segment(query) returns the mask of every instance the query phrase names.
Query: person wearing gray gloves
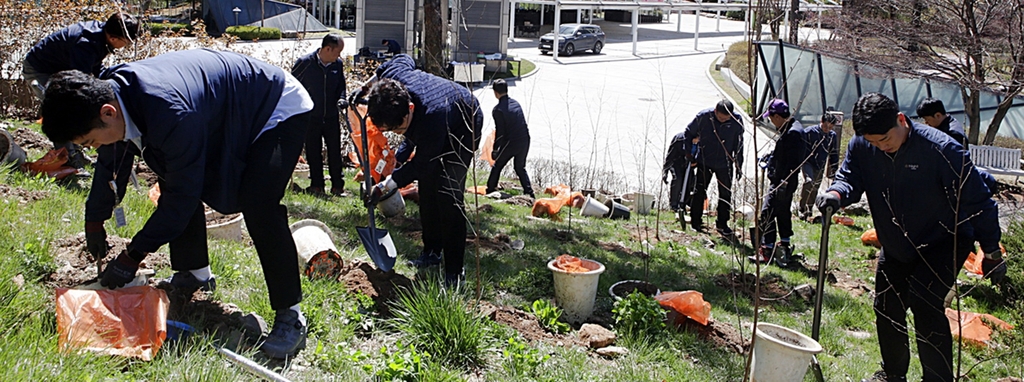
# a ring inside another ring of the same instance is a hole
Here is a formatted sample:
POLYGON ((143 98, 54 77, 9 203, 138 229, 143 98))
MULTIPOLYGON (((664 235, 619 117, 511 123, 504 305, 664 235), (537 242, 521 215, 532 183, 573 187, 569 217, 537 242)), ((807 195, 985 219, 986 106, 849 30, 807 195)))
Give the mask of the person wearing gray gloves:
POLYGON ((993 270, 1001 265, 999 245, 1001 236, 996 205, 988 185, 960 144, 941 131, 913 122, 903 114, 893 100, 879 93, 867 93, 859 99, 853 109, 853 126, 856 136, 849 142, 847 154, 832 186, 816 198, 816 205, 825 216, 858 200, 866 193, 882 250, 877 264, 874 306, 882 364, 881 377, 888 381, 905 381, 910 362, 910 348, 905 314, 908 308, 914 313, 915 329, 924 381, 953 381, 952 335, 944 311, 944 298, 952 285, 975 241, 979 241, 986 256, 986 271, 993 270))

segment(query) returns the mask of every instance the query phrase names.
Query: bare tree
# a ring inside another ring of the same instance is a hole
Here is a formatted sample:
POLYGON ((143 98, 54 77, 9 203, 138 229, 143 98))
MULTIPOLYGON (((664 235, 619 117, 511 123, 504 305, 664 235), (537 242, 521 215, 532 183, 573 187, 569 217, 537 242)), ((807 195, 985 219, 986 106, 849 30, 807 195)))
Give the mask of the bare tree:
MULTIPOLYGON (((422 40, 423 50, 423 60, 424 70, 429 73, 442 77, 446 77, 443 64, 444 60, 443 54, 445 37, 446 35, 445 20, 442 20, 441 14, 442 0, 424 0, 424 16, 422 40)), ((444 5, 447 6, 447 0, 444 5)))

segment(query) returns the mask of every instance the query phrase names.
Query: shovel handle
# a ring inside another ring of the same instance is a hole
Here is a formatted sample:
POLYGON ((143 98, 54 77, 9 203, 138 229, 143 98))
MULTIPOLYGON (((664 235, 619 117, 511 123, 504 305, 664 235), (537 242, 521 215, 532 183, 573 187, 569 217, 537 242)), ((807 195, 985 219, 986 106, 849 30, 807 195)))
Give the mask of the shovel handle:
POLYGON ((812 329, 812 338, 817 341, 819 338, 819 333, 824 292, 825 281, 827 273, 828 253, 828 240, 831 217, 834 211, 831 207, 827 207, 823 212, 822 219, 822 224, 821 239, 819 253, 818 274, 816 286, 815 300, 812 329))

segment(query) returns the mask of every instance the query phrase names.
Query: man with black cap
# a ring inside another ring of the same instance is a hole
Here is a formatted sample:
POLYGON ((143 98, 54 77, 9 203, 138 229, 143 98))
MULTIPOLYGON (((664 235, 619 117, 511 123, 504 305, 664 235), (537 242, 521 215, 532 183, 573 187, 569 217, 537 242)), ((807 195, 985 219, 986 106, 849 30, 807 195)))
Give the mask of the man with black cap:
POLYGON ((743 126, 739 115, 733 112, 733 103, 722 99, 715 107, 699 112, 686 128, 683 135, 684 152, 688 161, 697 163, 694 190, 691 200, 690 225, 695 231, 702 231, 706 228, 702 224, 703 207, 713 174, 717 179, 719 198, 717 208, 716 229, 723 236, 731 239, 734 235, 728 224, 732 208, 731 196, 733 176, 742 177, 743 126), (697 145, 700 155, 695 158, 691 155, 693 145, 697 145), (695 138, 700 139, 693 144, 695 138))
POLYGON ((758 220, 758 225, 761 237, 757 253, 749 258, 754 261, 769 262, 774 258, 777 265, 787 267, 793 251, 790 241, 793 234, 791 210, 792 198, 799 182, 799 171, 806 158, 806 153, 802 126, 792 115, 788 104, 780 99, 773 99, 761 118, 767 118, 776 129, 780 135, 769 158, 766 170, 769 184, 758 220), (776 234, 781 237, 777 247, 775 242, 776 234))
POLYGON ((801 168, 804 178, 799 204, 800 218, 805 219, 810 217, 816 195, 824 176, 830 179, 834 178, 839 165, 839 140, 836 133, 833 129, 840 121, 836 114, 826 112, 821 117, 820 124, 813 126, 804 129, 805 146, 806 152, 809 158, 802 164, 801 168))

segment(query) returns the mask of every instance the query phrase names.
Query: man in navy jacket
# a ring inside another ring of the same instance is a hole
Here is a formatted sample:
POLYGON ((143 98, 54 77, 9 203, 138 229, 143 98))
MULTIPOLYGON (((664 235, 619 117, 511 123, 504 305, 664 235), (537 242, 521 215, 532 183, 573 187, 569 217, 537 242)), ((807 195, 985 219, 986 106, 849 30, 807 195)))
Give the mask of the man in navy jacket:
POLYGON ((874 307, 884 373, 888 381, 905 380, 910 358, 906 321, 906 308, 913 310, 920 358, 924 381, 953 381, 952 335, 944 311, 944 300, 975 241, 979 242, 986 257, 983 267, 987 271, 1002 263, 999 245, 1001 235, 995 202, 990 198, 991 191, 963 148, 943 132, 914 123, 900 112, 894 101, 879 93, 867 93, 859 99, 853 109, 853 125, 856 135, 849 143, 847 154, 832 186, 817 198, 817 206, 825 213, 857 201, 866 193, 873 220, 882 248, 877 267, 874 307))
POLYGON ((690 222, 692 229, 699 231, 705 230, 701 220, 705 198, 713 174, 717 179, 719 198, 717 208, 716 228, 720 234, 726 237, 732 237, 733 233, 728 224, 732 207, 731 197, 733 176, 741 177, 743 142, 743 127, 739 115, 734 113, 732 103, 723 99, 713 108, 699 112, 684 131, 685 153, 690 153, 692 146, 696 144, 700 155, 694 159, 687 154, 689 162, 697 162, 695 187, 691 201, 690 222), (698 143, 691 142, 699 137, 698 143))
POLYGON ((961 144, 965 150, 969 148, 969 143, 962 123, 950 115, 947 114, 942 101, 934 98, 925 98, 919 105, 916 110, 919 117, 923 119, 926 125, 933 127, 947 134, 957 142, 961 144))
POLYGON ((323 171, 323 146, 326 142, 330 177, 332 182, 331 195, 344 196, 344 178, 342 162, 340 124, 337 102, 345 97, 346 86, 343 63, 340 58, 344 43, 340 35, 328 34, 323 39, 321 48, 298 59, 292 69, 292 73, 303 85, 313 100, 314 104, 305 144, 306 159, 310 169, 310 187, 306 190, 316 195, 324 195, 325 181, 323 171))
POLYGON ((368 116, 383 130, 405 135, 407 144, 415 146, 415 156, 386 179, 375 186, 368 194, 368 203, 375 203, 376 199, 393 189, 405 186, 418 178, 424 248, 420 257, 411 262, 413 266, 422 267, 439 264, 443 257, 446 285, 456 285, 462 281, 467 221, 464 209, 464 193, 467 170, 480 137, 483 115, 476 97, 464 87, 452 81, 417 70, 411 57, 401 54, 376 69, 376 79, 368 93, 368 116))
MULTIPOLYGON (((690 196, 694 188, 694 173, 695 165, 687 158, 697 158, 697 145, 691 144, 696 142, 691 141, 690 152, 686 152, 687 146, 685 138, 685 132, 680 132, 674 136, 667 151, 662 172, 662 179, 663 183, 669 184, 668 175, 672 175, 669 194, 669 204, 671 209, 681 213, 690 202, 690 196)), ((679 215, 680 220, 684 215, 679 215)))
POLYGON ((839 140, 836 133, 833 129, 839 121, 838 117, 833 114, 826 113, 821 116, 820 124, 813 126, 804 129, 805 148, 810 157, 803 163, 801 168, 804 178, 799 204, 800 218, 805 219, 810 217, 815 198, 822 181, 826 177, 830 179, 834 178, 839 165, 839 140))
POLYGON ((217 287, 209 266, 203 202, 221 213, 242 212, 265 274, 271 307, 276 311, 274 327, 261 349, 274 359, 293 356, 304 347, 307 326, 298 305, 302 298, 296 248, 288 226, 286 207, 280 203, 299 155, 313 103, 296 78, 279 68, 236 53, 207 50, 191 50, 171 53, 106 69, 98 79, 79 71, 59 72, 50 80, 42 106, 43 132, 54 140, 68 140, 98 149, 99 159, 85 210, 87 245, 94 256, 104 256, 107 250, 104 223, 112 214, 123 215, 120 205, 135 157, 140 155, 158 176, 161 192, 158 206, 124 251, 108 264, 101 277, 102 286, 119 287, 133 279, 142 259, 165 244, 170 243, 171 266, 176 272, 168 281, 171 286, 190 293, 198 289, 211 291, 217 287))
POLYGON ((768 160, 767 173, 769 184, 758 220, 761 238, 757 254, 749 258, 754 261, 767 262, 774 258, 779 266, 786 267, 793 251, 789 241, 793 233, 791 211, 792 197, 798 186, 800 168, 807 159, 802 125, 791 114, 788 104, 780 99, 773 99, 762 117, 768 118, 780 135, 768 160), (775 244, 776 233, 780 238, 777 249, 775 244))
POLYGON ((530 144, 530 137, 527 123, 521 105, 516 101, 508 96, 508 85, 503 79, 496 79, 492 85, 495 97, 499 100, 492 111, 492 116, 495 122, 496 135, 494 143, 495 162, 492 168, 488 179, 486 193, 496 192, 502 170, 509 161, 514 159, 513 166, 522 186, 524 194, 530 197, 535 198, 530 179, 525 167, 530 144))

